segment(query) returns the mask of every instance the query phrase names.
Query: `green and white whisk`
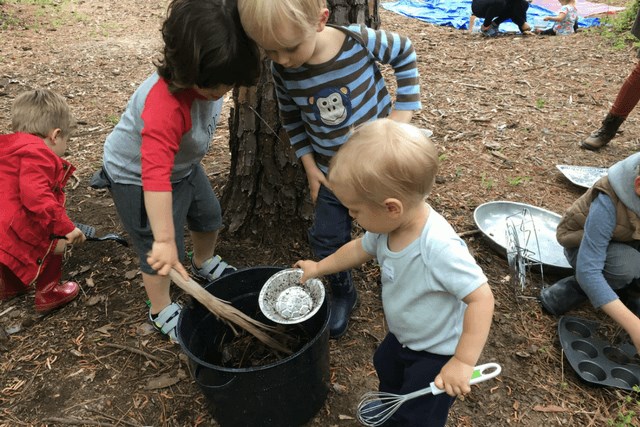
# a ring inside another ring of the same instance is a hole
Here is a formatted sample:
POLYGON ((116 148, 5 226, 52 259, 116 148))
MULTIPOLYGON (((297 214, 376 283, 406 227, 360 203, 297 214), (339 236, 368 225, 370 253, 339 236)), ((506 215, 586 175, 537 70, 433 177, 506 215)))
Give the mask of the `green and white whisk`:
MULTIPOLYGON (((430 386, 404 395, 384 392, 368 392, 363 395, 357 409, 357 419, 363 424, 370 427, 376 427, 380 426, 388 420, 399 408, 404 402, 427 394, 431 394, 435 395, 443 393, 445 390, 437 388, 432 381, 430 386)), ((475 384, 495 377, 501 373, 501 366, 496 363, 488 363, 475 367, 469 384, 475 384)))

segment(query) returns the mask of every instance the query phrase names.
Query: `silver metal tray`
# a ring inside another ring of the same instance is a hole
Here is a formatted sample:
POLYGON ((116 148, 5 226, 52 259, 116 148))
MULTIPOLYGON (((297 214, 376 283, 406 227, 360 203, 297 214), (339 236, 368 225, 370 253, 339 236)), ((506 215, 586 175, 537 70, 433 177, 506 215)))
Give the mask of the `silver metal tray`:
POLYGON ((507 235, 507 225, 510 221, 514 224, 521 235, 518 240, 523 249, 522 253, 525 259, 531 263, 539 264, 561 270, 571 270, 572 268, 566 259, 563 248, 556 240, 556 228, 562 216, 548 210, 527 204, 507 201, 493 201, 478 206, 474 212, 474 220, 478 228, 489 241, 492 247, 502 255, 506 257, 508 244, 507 235))
POLYGON ((574 184, 585 188, 589 188, 599 179, 608 174, 608 169, 604 168, 584 166, 560 165, 555 165, 565 177, 574 184))

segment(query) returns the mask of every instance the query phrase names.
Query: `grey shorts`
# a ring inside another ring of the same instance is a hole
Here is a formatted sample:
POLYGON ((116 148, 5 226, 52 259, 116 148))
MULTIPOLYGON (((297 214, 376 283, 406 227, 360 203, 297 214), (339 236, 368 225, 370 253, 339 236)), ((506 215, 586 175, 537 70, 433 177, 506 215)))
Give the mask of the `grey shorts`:
MULTIPOLYGON (((189 231, 200 232, 209 232, 218 230, 223 227, 221 209, 220 204, 202 167, 198 163, 187 178, 173 184, 173 217, 178 255, 182 261, 185 255, 184 242, 184 230, 185 222, 189 231)), ((119 184, 110 181, 108 185, 120 219, 139 258, 141 271, 148 274, 155 274, 154 270, 149 266, 146 260, 154 241, 144 204, 142 186, 119 184)))

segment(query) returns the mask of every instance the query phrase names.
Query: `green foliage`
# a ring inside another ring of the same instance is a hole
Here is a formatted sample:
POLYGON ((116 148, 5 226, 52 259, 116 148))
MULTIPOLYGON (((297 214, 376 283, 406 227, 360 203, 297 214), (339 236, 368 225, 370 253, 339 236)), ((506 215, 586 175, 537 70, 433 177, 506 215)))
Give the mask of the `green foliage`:
POLYGON ((610 40, 614 49, 623 49, 631 42, 636 48, 640 48, 640 41, 629 32, 634 22, 640 7, 640 0, 633 0, 627 4, 626 9, 610 18, 600 18, 603 25, 602 36, 610 40))
POLYGON ((536 100, 536 108, 541 109, 545 106, 545 100, 540 98, 539 98, 537 99, 536 100))
POLYGON ((632 427, 638 425, 635 423, 639 415, 638 411, 640 407, 640 386, 635 385, 631 393, 624 398, 623 402, 618 402, 618 412, 616 418, 612 420, 607 420, 607 425, 614 427, 632 427))
POLYGON ((107 117, 107 121, 112 124, 115 125, 117 125, 120 119, 120 116, 116 115, 110 115, 108 116, 107 117))
POLYGON ((487 176, 485 174, 484 172, 481 177, 481 183, 483 187, 487 190, 491 190, 494 184, 494 179, 485 177, 487 176))
POLYGON ((70 10, 76 0, 0 0, 0 5, 18 6, 13 8, 7 7, 8 11, 0 10, 0 30, 6 30, 13 27, 19 27, 26 29, 38 31, 44 27, 60 28, 64 25, 68 25, 71 20, 75 20, 79 21, 86 20, 86 17, 80 17, 70 10), (18 13, 23 5, 28 6, 30 12, 26 14, 18 13))
POLYGON ((511 178, 510 177, 508 181, 510 186, 517 186, 523 183, 529 182, 531 179, 531 178, 527 176, 523 177, 517 176, 518 177, 511 178))

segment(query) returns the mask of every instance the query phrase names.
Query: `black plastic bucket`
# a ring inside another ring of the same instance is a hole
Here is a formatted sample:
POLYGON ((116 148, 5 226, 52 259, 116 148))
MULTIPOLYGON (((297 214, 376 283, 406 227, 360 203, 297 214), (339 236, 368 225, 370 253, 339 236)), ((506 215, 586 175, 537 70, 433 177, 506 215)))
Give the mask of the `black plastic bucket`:
MULTIPOLYGON (((199 303, 194 302, 193 306, 183 308, 178 323, 177 335, 183 350, 189 356, 192 375, 207 399, 210 413, 222 427, 297 427, 309 421, 323 405, 328 392, 329 382, 329 332, 328 328, 329 312, 328 300, 326 298, 317 314, 300 325, 309 339, 300 349, 291 355, 268 365, 245 368, 228 368, 220 365, 220 344, 233 338, 229 327, 219 320, 199 303)), ((233 306, 265 323, 270 323, 266 318, 258 316, 258 295, 262 286, 269 277, 282 269, 278 267, 254 267, 232 273, 205 286, 206 290, 217 297, 230 302, 233 306)))

